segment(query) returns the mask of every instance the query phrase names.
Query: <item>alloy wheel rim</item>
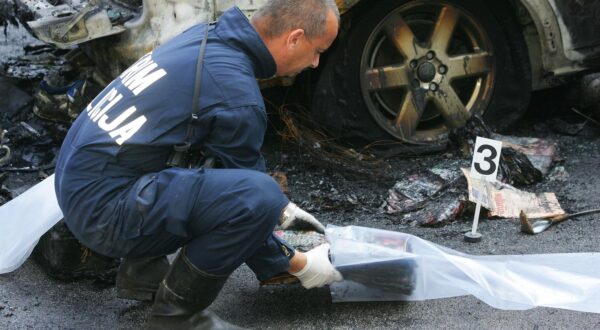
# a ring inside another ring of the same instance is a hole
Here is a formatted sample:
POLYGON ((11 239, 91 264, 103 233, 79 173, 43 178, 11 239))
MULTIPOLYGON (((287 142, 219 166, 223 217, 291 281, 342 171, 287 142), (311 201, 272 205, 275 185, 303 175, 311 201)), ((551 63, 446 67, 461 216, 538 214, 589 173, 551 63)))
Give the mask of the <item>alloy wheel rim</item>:
POLYGON ((493 46, 488 35, 476 19, 466 11, 447 2, 433 1, 414 1, 398 7, 383 18, 372 31, 366 42, 361 59, 361 89, 368 110, 378 124, 394 137, 411 143, 424 143, 444 139, 450 129, 463 126, 470 116, 476 113, 482 113, 488 104, 493 89, 496 70, 493 46))

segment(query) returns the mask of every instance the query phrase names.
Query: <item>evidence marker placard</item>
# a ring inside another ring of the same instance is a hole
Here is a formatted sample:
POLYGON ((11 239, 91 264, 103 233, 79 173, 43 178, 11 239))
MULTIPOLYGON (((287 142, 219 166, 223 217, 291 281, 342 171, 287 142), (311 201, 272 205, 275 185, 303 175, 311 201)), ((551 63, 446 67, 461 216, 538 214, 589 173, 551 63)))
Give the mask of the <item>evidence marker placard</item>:
POLYGON ((475 179, 482 179, 491 182, 495 182, 497 175, 502 146, 502 142, 495 140, 481 137, 477 137, 473 152, 473 156, 470 173, 470 176, 475 179))
MULTIPOLYGON (((471 166, 470 177, 476 180, 484 180, 490 182, 495 182, 499 166, 499 161, 503 142, 481 137, 477 137, 473 153, 473 158, 471 166)), ((477 193, 472 194, 476 198, 476 206, 472 228, 469 232, 465 233, 464 238, 465 242, 473 243, 481 241, 482 235, 477 232, 478 224, 482 201, 481 194, 477 193)))

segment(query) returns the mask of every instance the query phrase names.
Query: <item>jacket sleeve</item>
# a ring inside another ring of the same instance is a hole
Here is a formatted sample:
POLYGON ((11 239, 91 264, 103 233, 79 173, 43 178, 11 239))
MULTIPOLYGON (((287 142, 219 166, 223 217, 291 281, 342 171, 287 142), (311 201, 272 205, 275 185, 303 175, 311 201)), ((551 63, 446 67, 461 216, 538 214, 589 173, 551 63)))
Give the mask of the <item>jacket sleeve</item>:
POLYGON ((242 107, 223 109, 215 109, 211 116, 210 133, 204 145, 204 152, 207 157, 216 157, 225 168, 236 168, 257 170, 262 172, 266 171, 264 159, 260 151, 263 143, 267 125, 266 111, 262 108, 255 106, 242 107))

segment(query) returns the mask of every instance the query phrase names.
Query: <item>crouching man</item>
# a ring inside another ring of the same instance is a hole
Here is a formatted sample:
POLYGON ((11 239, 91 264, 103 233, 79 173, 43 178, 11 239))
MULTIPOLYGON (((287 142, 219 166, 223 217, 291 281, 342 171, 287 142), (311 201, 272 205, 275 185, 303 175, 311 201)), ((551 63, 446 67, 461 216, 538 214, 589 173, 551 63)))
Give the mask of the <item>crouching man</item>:
POLYGON ((56 192, 68 227, 81 242, 99 253, 124 259, 117 278, 118 295, 122 297, 145 300, 154 299, 149 325, 160 329, 234 327, 205 310, 216 298, 230 274, 243 263, 247 263, 261 281, 282 272, 288 272, 296 276, 306 288, 319 287, 342 279, 329 260, 327 244, 303 254, 272 233, 278 222, 284 229, 305 222, 321 232, 324 228, 315 218, 289 201, 272 178, 265 174, 264 160, 260 152, 267 124, 266 110, 256 79, 276 76, 292 76, 307 68, 317 68, 320 55, 330 46, 337 34, 340 14, 333 0, 270 0, 250 20, 236 7, 225 12, 217 23, 196 25, 144 56, 107 86, 78 117, 69 131, 60 152, 56 170, 56 192), (189 154, 216 160, 218 168, 191 165, 189 154), (170 266, 165 256, 180 249, 180 253, 170 266))

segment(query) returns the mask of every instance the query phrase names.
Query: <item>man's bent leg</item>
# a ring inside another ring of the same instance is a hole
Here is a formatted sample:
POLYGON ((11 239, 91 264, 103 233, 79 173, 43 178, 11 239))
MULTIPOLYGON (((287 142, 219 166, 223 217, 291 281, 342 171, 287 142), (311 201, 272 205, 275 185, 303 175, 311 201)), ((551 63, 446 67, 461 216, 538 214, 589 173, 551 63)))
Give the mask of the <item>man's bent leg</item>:
POLYGON ((147 329, 242 329, 218 318, 215 314, 205 310, 215 300, 227 279, 230 275, 213 275, 205 273, 194 266, 185 255, 185 249, 183 249, 174 261, 167 275, 160 285, 155 298, 150 319, 147 325, 147 329))
MULTIPOLYGON (((199 194, 196 211, 197 219, 190 220, 189 231, 195 236, 187 245, 187 256, 197 268, 211 274, 224 275, 232 272, 270 242, 270 238, 284 208, 289 202, 280 189, 278 184, 269 176, 261 172, 242 170, 207 170, 206 177, 202 190, 212 191, 214 196, 199 194), (233 181, 236 185, 231 185, 226 181, 233 181), (216 198, 213 192, 218 192, 216 198)), ((288 258, 280 258, 275 261, 281 263, 284 270, 288 265, 288 258)), ((282 257, 286 247, 279 244, 270 248, 280 251, 282 257)))
MULTIPOLYGON (((218 327, 231 328, 233 327, 205 310, 216 298, 229 275, 259 249, 271 234, 283 209, 288 202, 275 181, 263 173, 244 170, 207 170, 204 175, 202 184, 197 192, 197 199, 190 218, 185 226, 185 232, 192 238, 178 256, 167 276, 160 286, 154 303, 149 327, 164 328, 218 327)), ((174 228, 179 227, 173 223, 174 228)))

